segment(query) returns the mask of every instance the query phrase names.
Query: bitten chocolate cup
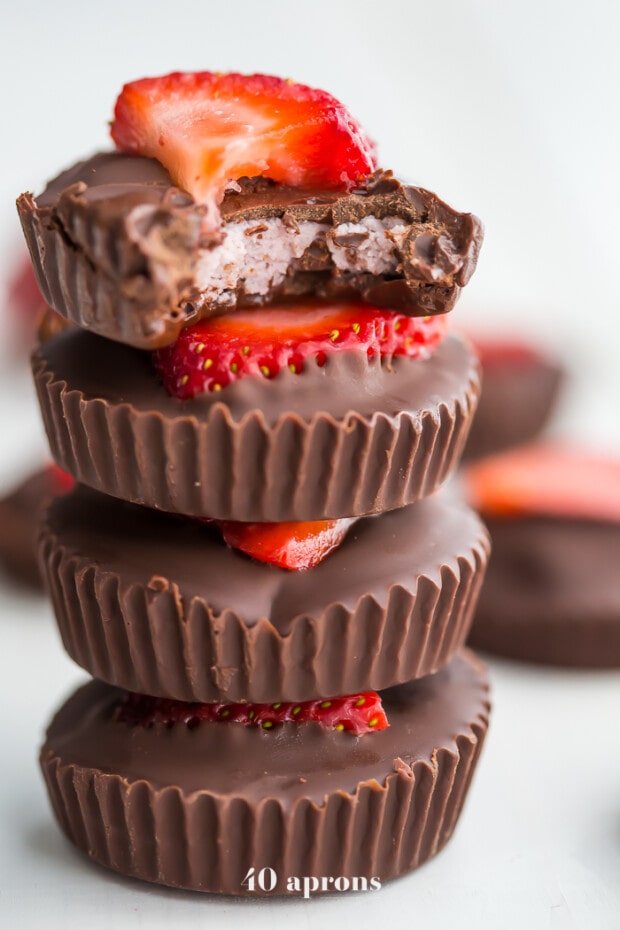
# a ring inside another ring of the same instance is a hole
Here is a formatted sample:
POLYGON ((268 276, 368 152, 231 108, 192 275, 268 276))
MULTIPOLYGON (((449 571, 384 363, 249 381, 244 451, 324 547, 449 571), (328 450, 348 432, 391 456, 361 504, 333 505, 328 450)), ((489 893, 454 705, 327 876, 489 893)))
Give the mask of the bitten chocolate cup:
POLYGON ((447 336, 428 359, 394 358, 389 364, 357 352, 334 353, 322 367, 313 364, 299 376, 285 369, 272 379, 246 377, 217 392, 182 401, 168 395, 160 383, 149 354, 81 331, 69 331, 38 348, 32 359, 38 395, 52 454, 60 466, 80 482, 112 496, 170 512, 243 521, 298 521, 370 514, 398 508, 426 496, 442 484, 458 463, 479 392, 478 363, 470 347, 457 337, 447 336))
MULTIPOLYGON (((266 868, 270 894, 287 894, 290 877, 332 877, 331 891, 336 878, 378 879, 380 883, 412 870, 438 852, 450 838, 468 790, 488 725, 488 686, 484 665, 472 654, 465 651, 435 675, 383 692, 382 699, 391 727, 362 737, 326 729, 318 724, 285 724, 272 730, 206 721, 191 729, 184 725, 132 726, 112 719, 121 691, 95 680, 78 690, 53 718, 41 754, 41 765, 57 821, 70 840, 95 861, 125 875, 180 888, 234 895, 252 892, 244 879, 252 867, 256 875, 266 868)), ((265 893, 256 883, 254 894, 265 893)))
POLYGON ((105 152, 62 172, 40 196, 21 195, 17 205, 39 284, 48 303, 68 321, 104 336, 147 350, 174 342, 183 327, 216 313, 312 294, 332 299, 357 299, 417 316, 448 312, 474 271, 483 235, 481 223, 473 215, 456 212, 430 191, 401 184, 387 172, 377 172, 354 191, 300 191, 259 178, 245 179, 226 195, 221 206, 224 241, 204 241, 204 206, 174 186, 164 167, 153 159, 105 152))
POLYGON ((488 652, 525 661, 586 668, 620 668, 620 578, 617 555, 620 550, 620 523, 610 521, 515 515, 507 518, 484 517, 491 535, 493 550, 469 639, 470 644, 488 652))
POLYGON ((449 661, 465 641, 487 561, 488 538, 478 516, 442 492, 416 504, 354 524, 342 545, 311 571, 291 571, 262 563, 226 546, 215 527, 118 501, 81 487, 51 507, 40 536, 40 562, 68 654, 95 677, 130 690, 188 701, 296 701, 386 687, 432 673, 449 661))

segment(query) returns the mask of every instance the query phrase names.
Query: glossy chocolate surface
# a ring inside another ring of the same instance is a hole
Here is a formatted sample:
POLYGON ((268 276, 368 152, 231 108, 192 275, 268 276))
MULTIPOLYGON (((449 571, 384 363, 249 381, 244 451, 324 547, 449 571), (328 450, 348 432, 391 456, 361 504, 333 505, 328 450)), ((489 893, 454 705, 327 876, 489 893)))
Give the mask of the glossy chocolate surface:
MULTIPOLYGON (((356 298, 418 316, 449 311, 474 270, 482 240, 482 226, 475 216, 456 212, 429 191, 401 184, 387 172, 377 172, 354 192, 314 191, 310 193, 283 187, 263 179, 241 179, 239 190, 227 193, 222 206, 223 225, 247 220, 259 222, 274 218, 293 228, 304 222, 322 223, 327 230, 368 217, 399 217, 408 227, 406 239, 398 248, 400 270, 384 274, 338 269, 323 241, 312 242, 300 258, 291 262, 284 280, 262 296, 245 294, 242 283, 216 301, 199 299, 195 276, 201 250, 210 245, 202 235, 203 209, 188 194, 173 187, 165 169, 155 160, 116 153, 102 153, 63 172, 36 199, 27 193, 18 200, 18 207, 39 283, 49 304, 68 320, 99 334, 146 349, 172 343, 182 327, 206 316, 256 302, 266 303, 308 294, 330 298, 356 298)), ((357 239, 342 242, 354 256, 357 239)))
POLYGON ((410 503, 439 487, 458 461, 477 398, 479 369, 471 349, 456 337, 447 336, 428 359, 368 360, 365 353, 337 352, 321 367, 309 367, 299 376, 285 369, 272 379, 250 377, 185 402, 169 396, 159 382, 149 354, 81 331, 71 331, 58 336, 35 352, 33 363, 45 425, 53 454, 59 465, 81 482, 111 495, 164 510, 226 519, 266 521, 320 519, 385 511, 410 503))
POLYGON ((185 725, 141 727, 115 721, 112 717, 120 692, 110 686, 94 680, 77 691, 51 722, 42 754, 58 756, 61 762, 112 774, 130 783, 145 780, 153 790, 176 785, 186 797, 194 792, 208 792, 219 796, 243 798, 254 805, 266 797, 276 797, 285 810, 298 799, 306 798, 321 806, 326 796, 336 791, 355 793, 361 783, 374 782, 382 786, 388 776, 419 761, 431 766, 434 752, 440 748, 456 753, 456 737, 486 717, 486 676, 482 664, 469 653, 464 653, 437 674, 381 693, 390 728, 361 737, 326 729, 319 724, 284 724, 271 731, 236 724, 202 723, 192 730, 185 725))
POLYGON ((457 652, 467 634, 487 558, 488 540, 478 517, 440 492, 416 504, 354 523, 342 545, 310 571, 290 571, 260 562, 227 547, 215 527, 117 501, 81 487, 52 508, 41 533, 41 561, 64 644, 70 655, 94 676, 134 691, 192 701, 248 701, 305 700, 324 695, 382 688, 435 672, 457 652))
POLYGON ((383 693, 391 728, 362 737, 326 729, 315 723, 302 726, 287 724, 269 731, 236 724, 206 723, 195 727, 132 727, 111 719, 120 691, 95 681, 77 691, 53 719, 40 757, 55 815, 67 836, 92 859, 121 873, 165 885, 226 894, 263 894, 261 887, 242 883, 249 868, 273 870, 272 894, 292 893, 287 876, 357 876, 368 882, 373 875, 382 882, 412 870, 442 849, 453 831, 469 787, 486 732, 489 706, 485 669, 472 654, 465 652, 434 676, 383 693))

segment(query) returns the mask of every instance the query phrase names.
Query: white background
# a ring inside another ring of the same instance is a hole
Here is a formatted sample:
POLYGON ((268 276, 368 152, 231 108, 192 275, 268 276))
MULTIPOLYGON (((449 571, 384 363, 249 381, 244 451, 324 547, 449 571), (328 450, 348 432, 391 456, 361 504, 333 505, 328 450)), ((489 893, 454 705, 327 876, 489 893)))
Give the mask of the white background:
MULTIPOLYGON (((483 332, 518 331, 561 355, 571 374, 552 432, 591 448, 620 453, 619 295, 618 278, 620 15, 616 0, 581 3, 557 0, 417 2, 342 0, 235 2, 42 2, 15 2, 3 14, 0 35, 2 167, 0 182, 0 281, 6 280, 21 246, 13 201, 22 190, 37 190, 63 167, 105 145, 114 100, 124 80, 179 69, 265 71, 323 87, 344 101, 379 144, 382 165, 439 193, 458 208, 475 212, 486 222, 486 240, 478 271, 454 313, 454 320, 483 332)), ((300 902, 236 903, 165 891, 114 878, 84 862, 67 847, 52 823, 33 758, 48 714, 80 674, 62 654, 48 607, 5 586, 0 589, 2 733, 0 925, 10 927, 226 927, 250 920, 253 926, 382 927, 392 920, 429 921, 440 930, 471 928, 606 930, 620 926, 620 758, 617 720, 620 691, 618 675, 549 671, 493 662, 495 713, 489 743, 456 836, 443 854, 417 873, 374 894, 300 902)), ((41 457, 45 448, 27 374, 6 337, 0 340, 0 490, 41 457)))

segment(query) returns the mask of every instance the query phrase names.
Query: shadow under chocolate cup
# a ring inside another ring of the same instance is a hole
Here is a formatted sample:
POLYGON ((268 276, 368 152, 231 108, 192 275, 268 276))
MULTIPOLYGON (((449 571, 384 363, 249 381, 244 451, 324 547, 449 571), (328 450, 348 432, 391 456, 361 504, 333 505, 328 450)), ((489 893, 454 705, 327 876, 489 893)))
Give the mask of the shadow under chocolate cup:
POLYGON ((448 335, 427 359, 368 359, 365 352, 334 352, 321 368, 313 362, 301 375, 284 370, 272 379, 247 377, 214 392, 183 401, 169 396, 159 381, 149 354, 86 332, 72 331, 59 335, 33 353, 33 367, 42 414, 53 457, 61 467, 80 482, 112 496, 170 512, 241 521, 286 521, 323 519, 383 512, 414 502, 440 487, 458 463, 479 393, 478 364, 472 349, 460 338, 448 335))
POLYGON ((435 672, 453 657, 467 636, 488 556, 488 535, 476 514, 443 491, 413 505, 354 523, 341 546, 310 571, 291 571, 256 561, 226 545, 214 526, 121 502, 82 487, 53 503, 41 531, 40 560, 65 648, 72 658, 94 676, 132 691, 189 701, 300 701, 387 687, 435 672))
POLYGON ((184 724, 132 726, 113 718, 122 692, 96 680, 79 689, 58 712, 49 727, 40 763, 58 823, 69 839, 95 861, 125 875, 174 887, 224 894, 287 894, 290 877, 332 877, 325 890, 352 887, 334 879, 377 879, 380 883, 412 870, 440 851, 452 834, 467 793, 487 729, 489 708, 486 669, 472 653, 465 651, 435 675, 383 692, 382 697, 390 728, 360 737, 310 723, 301 725, 286 723, 270 731, 235 723, 203 722, 191 729, 184 724), (256 877, 254 892, 244 878, 252 868, 256 877), (265 891, 257 878, 264 868, 265 891))

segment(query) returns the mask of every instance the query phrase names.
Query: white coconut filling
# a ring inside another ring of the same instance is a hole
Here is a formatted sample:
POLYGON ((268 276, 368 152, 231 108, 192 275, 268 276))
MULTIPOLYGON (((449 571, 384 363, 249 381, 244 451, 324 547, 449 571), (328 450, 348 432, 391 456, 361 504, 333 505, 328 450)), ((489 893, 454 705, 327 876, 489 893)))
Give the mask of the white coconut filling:
POLYGON ((399 217, 388 217, 382 220, 369 216, 356 223, 346 223, 333 228, 329 225, 308 221, 300 221, 297 229, 284 223, 279 217, 262 220, 249 220, 226 224, 224 241, 214 248, 202 250, 199 256, 195 275, 196 285, 205 300, 227 303, 231 291, 242 285, 246 295, 259 297, 265 295, 284 280, 291 262, 302 257, 307 248, 315 241, 326 243, 336 268, 343 271, 383 274, 395 271, 399 265, 394 246, 400 246, 408 230, 399 217), (361 237, 354 245, 338 244, 338 239, 342 237, 361 237))
POLYGON ((385 274, 395 271, 398 263, 395 253, 395 245, 400 247, 407 232, 407 228, 399 217, 387 217, 381 220, 371 216, 363 218, 359 223, 346 223, 334 228, 333 237, 328 237, 328 246, 334 262, 337 268, 344 271, 368 272, 374 274, 385 274), (366 237, 353 247, 336 244, 340 237, 359 235, 366 237))

